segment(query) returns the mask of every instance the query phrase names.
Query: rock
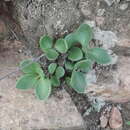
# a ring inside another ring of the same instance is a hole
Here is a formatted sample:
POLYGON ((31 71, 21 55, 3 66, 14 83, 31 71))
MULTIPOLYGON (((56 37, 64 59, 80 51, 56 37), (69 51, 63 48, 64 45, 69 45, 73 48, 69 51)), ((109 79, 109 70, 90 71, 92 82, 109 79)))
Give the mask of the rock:
POLYGON ((118 41, 118 45, 124 47, 130 47, 130 39, 124 38, 120 38, 118 41))
POLYGON ((89 2, 87 1, 80 1, 79 6, 79 10, 80 8, 81 12, 84 16, 85 17, 91 16, 92 14, 91 10, 89 6, 89 2))
POLYGON ((6 2, 12 1, 10 0, 3 0, 6 2))
POLYGON ((2 19, 1 21, 0 19, 0 40, 2 40, 5 36, 7 33, 7 29, 5 24, 2 19))
POLYGON ((79 24, 82 18, 78 9, 77 8, 77 1, 73 0, 60 1, 56 0, 52 1, 48 0, 44 1, 34 0, 29 3, 27 7, 27 2, 22 1, 18 1, 16 0, 16 7, 18 14, 21 27, 23 30, 24 34, 26 37, 28 41, 28 46, 30 50, 36 49, 37 45, 38 45, 37 42, 38 41, 40 36, 47 34, 51 36, 55 36, 59 34, 61 35, 66 29, 66 33, 68 31, 71 31, 71 28, 73 28, 73 25, 79 24))
POLYGON ((5 23, 1 20, 0 21, 0 33, 2 33, 6 32, 6 27, 5 23))
POLYGON ((89 85, 86 90, 87 95, 100 98, 106 100, 106 101, 121 102, 126 102, 130 101, 130 58, 128 57, 119 56, 118 61, 116 66, 117 66, 116 68, 111 70, 112 71, 104 70, 100 71, 97 78, 97 83, 89 85))
POLYGON ((111 6, 114 2, 114 0, 103 0, 108 4, 106 5, 111 6))
POLYGON ((94 27, 94 38, 95 40, 99 40, 101 42, 99 43, 103 45, 103 48, 108 49, 114 47, 118 40, 118 39, 115 33, 111 31, 106 31, 99 29, 101 28, 96 27, 95 29, 94 27))
POLYGON ((108 122, 108 118, 106 116, 102 115, 100 118, 100 124, 102 128, 105 128, 107 126, 108 122))
POLYGON ((105 11, 105 9, 98 9, 97 14, 97 16, 101 16, 104 15, 105 11))
POLYGON ((115 0, 116 3, 120 3, 122 1, 120 0, 115 0))
POLYGON ((91 102, 91 105, 94 111, 99 112, 100 112, 101 108, 103 108, 105 105, 104 99, 103 101, 101 98, 95 97, 89 97, 89 101, 91 102))
POLYGON ((127 9, 128 7, 128 3, 123 3, 125 4, 121 4, 119 8, 119 9, 123 11, 127 9))
POLYGON ((86 76, 86 80, 88 85, 90 85, 94 83, 96 83, 97 79, 95 70, 92 70, 88 72, 86 76))
POLYGON ((100 26, 104 24, 105 20, 105 18, 101 16, 97 16, 96 18, 96 22, 98 26, 100 26))
MULTIPOLYGON (((18 74, 13 74, 13 75, 0 81, 0 129, 5 130, 11 130, 9 129, 18 130, 26 130, 53 129, 63 128, 74 127, 78 127, 82 130, 83 122, 81 115, 78 112, 70 97, 66 91, 64 90, 58 91, 49 98, 46 102, 36 99, 35 95, 33 90, 23 91, 15 88, 16 84, 16 80, 20 75, 20 73, 16 73, 18 74)), ((0 51, 0 77, 1 77, 17 69, 17 66, 19 62, 23 59, 28 59, 29 57, 17 52, 18 51, 13 48, 12 47, 11 51, 0 51)), ((8 45, 7 41, 0 45, 8 45)), ((13 43, 9 42, 10 46, 17 43, 13 43)), ((8 47, 9 46, 5 47, 7 49, 8 47)))
POLYGON ((115 107, 113 107, 111 111, 111 115, 109 120, 109 124, 111 128, 116 129, 122 127, 123 123, 121 114, 119 110, 115 107))

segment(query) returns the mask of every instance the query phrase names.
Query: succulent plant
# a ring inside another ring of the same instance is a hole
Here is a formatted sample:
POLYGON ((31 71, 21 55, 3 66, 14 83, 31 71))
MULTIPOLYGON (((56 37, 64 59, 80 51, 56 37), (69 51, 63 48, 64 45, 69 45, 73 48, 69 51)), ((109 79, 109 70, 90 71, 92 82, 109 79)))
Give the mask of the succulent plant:
POLYGON ((32 61, 28 60, 24 61, 19 65, 23 68, 22 70, 24 74, 24 76, 18 80, 16 87, 20 89, 25 89, 34 88, 37 96, 40 99, 46 100, 49 96, 51 92, 52 87, 60 86, 61 82, 61 78, 65 80, 68 85, 73 88, 76 92, 80 93, 84 93, 86 88, 87 88, 87 82, 85 76, 92 68, 93 64, 96 62, 99 64, 106 64, 110 62, 111 61, 111 57, 107 52, 107 51, 101 48, 96 47, 94 48, 90 48, 90 41, 92 40, 93 36, 92 30, 90 26, 86 24, 83 24, 79 26, 79 27, 76 31, 69 34, 64 38, 62 38, 58 39, 54 44, 52 38, 48 36, 42 36, 39 41, 40 47, 43 52, 48 60, 51 61, 50 66, 49 64, 48 69, 49 77, 46 76, 43 70, 38 63, 34 62, 28 66, 26 67, 22 67, 24 66, 30 62, 32 61), (64 65, 62 66, 57 63, 57 59, 61 57, 61 55, 66 55, 66 57, 64 65))

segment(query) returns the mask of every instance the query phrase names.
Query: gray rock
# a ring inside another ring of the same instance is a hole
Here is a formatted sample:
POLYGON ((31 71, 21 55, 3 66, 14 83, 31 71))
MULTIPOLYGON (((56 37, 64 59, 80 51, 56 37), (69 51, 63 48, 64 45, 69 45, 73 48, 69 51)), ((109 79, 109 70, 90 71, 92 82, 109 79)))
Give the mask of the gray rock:
MULTIPOLYGON (((74 127, 78 127, 81 129, 83 125, 83 121, 81 116, 78 112, 68 93, 64 90, 58 91, 49 98, 46 102, 36 99, 35 95, 33 90, 23 91, 15 88, 16 84, 16 80, 20 75, 20 73, 17 73, 1 81, 0 82, 0 129, 5 130, 28 130, 53 129, 66 128, 70 127, 70 129, 74 127)), ((26 59, 30 57, 25 56, 22 54, 17 53, 18 47, 15 52, 14 48, 14 46, 9 52, 1 51, 0 54, 0 77, 5 75, 10 72, 16 70, 18 64, 22 59, 26 59)), ((10 45, 10 41, 8 44, 6 43, 7 41, 1 43, 0 44, 3 49, 5 45, 8 45, 7 47, 11 47, 13 45, 17 46, 20 44, 12 43, 10 45)))
POLYGON ((111 31, 107 31, 101 30, 98 28, 94 28, 94 39, 98 40, 101 42, 99 43, 103 45, 103 48, 108 49, 114 47, 118 40, 118 39, 115 33, 111 31))
POLYGON ((128 7, 128 3, 123 3, 125 4, 121 4, 119 8, 119 9, 123 11, 127 9, 128 7))
POLYGON ((114 2, 114 0, 103 0, 108 4, 106 5, 111 6, 114 2))
POLYGON ((47 35, 55 36, 58 34, 63 34, 65 30, 69 31, 73 25, 79 24, 81 17, 79 10, 77 8, 77 2, 74 0, 68 0, 64 1, 56 0, 52 1, 48 0, 32 0, 28 5, 25 0, 23 1, 16 1, 16 6, 19 18, 20 23, 24 33, 28 41, 28 46, 31 47, 32 47, 32 49, 36 48, 39 37, 42 35, 49 34, 47 35))
POLYGON ((97 16, 101 16, 104 15, 105 11, 105 9, 98 9, 97 14, 97 16))
POLYGON ((103 70, 100 72, 96 83, 88 86, 86 90, 87 95, 89 95, 89 97, 97 97, 101 99, 103 99, 107 101, 120 102, 126 102, 130 101, 130 64, 130 59, 129 57, 125 57, 121 56, 118 59, 117 68, 114 68, 116 69, 110 71, 106 70, 103 70))
POLYGON ((86 75, 87 86, 88 85, 92 85, 90 84, 96 83, 97 79, 95 70, 93 70, 89 71, 86 75))
MULTIPOLYGON (((0 127, 3 129, 8 129, 20 130, 18 129, 25 130, 30 130, 37 129, 35 130, 42 129, 54 129, 72 127, 83 127, 83 121, 81 116, 78 112, 70 97, 65 90, 56 93, 56 96, 52 95, 46 102, 36 99, 34 94, 32 90, 28 91, 24 91, 18 90, 15 87, 16 81, 16 77, 18 77, 18 75, 13 76, 13 77, 5 79, 0 82, 0 97, 1 95, 0 104, 0 109, 1 107, 0 114, 0 127)), ((5 72, 1 72, 2 75, 5 72)))

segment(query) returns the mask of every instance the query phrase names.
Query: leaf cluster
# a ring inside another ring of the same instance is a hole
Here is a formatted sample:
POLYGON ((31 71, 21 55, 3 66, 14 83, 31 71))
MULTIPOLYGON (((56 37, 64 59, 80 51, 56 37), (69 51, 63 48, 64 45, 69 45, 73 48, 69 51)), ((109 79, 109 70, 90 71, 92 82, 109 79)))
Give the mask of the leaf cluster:
MULTIPOLYGON (((47 36, 42 36, 39 41, 40 47, 43 52, 48 60, 52 62, 51 63, 48 67, 48 71, 50 75, 48 78, 44 73, 43 70, 38 63, 35 62, 30 65, 22 70, 24 74, 25 75, 21 78, 19 80, 16 87, 22 89, 35 88, 35 90, 36 94, 39 99, 47 99, 51 93, 52 86, 53 87, 61 86, 60 85, 61 79, 63 76, 65 80, 68 85, 73 88, 76 92, 80 93, 84 93, 87 86, 87 82, 85 76, 92 68, 93 64, 96 62, 99 64, 106 64, 110 62, 111 58, 107 51, 101 48, 96 47, 92 48, 90 48, 90 41, 92 40, 93 36, 92 30, 89 25, 85 24, 83 24, 79 26, 79 27, 76 31, 69 34, 64 38, 59 38, 54 44, 54 40, 51 37, 47 36), (58 65, 57 60, 57 59, 61 57, 63 55, 67 55, 63 66, 58 65)), ((31 61, 28 60, 24 61, 19 65, 22 67, 31 61)))

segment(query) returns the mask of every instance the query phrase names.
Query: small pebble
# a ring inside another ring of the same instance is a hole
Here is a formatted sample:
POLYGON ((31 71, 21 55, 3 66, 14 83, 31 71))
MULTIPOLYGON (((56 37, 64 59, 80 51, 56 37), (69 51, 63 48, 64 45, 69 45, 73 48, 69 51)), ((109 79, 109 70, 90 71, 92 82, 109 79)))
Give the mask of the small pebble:
POLYGON ((111 111, 111 115, 109 120, 109 124, 112 129, 116 129, 122 127, 123 123, 122 117, 120 112, 118 108, 117 107, 113 107, 111 111))
POLYGON ((123 3, 125 4, 121 4, 119 8, 119 9, 123 11, 127 9, 128 7, 128 3, 123 3))
POLYGON ((19 48, 18 53, 22 53, 22 50, 20 49, 19 48))
POLYGON ((105 11, 105 9, 98 9, 97 14, 97 16, 101 16, 104 15, 105 11))
POLYGON ((103 129, 104 128, 107 126, 108 122, 108 118, 106 116, 102 115, 100 118, 100 125, 103 129))

